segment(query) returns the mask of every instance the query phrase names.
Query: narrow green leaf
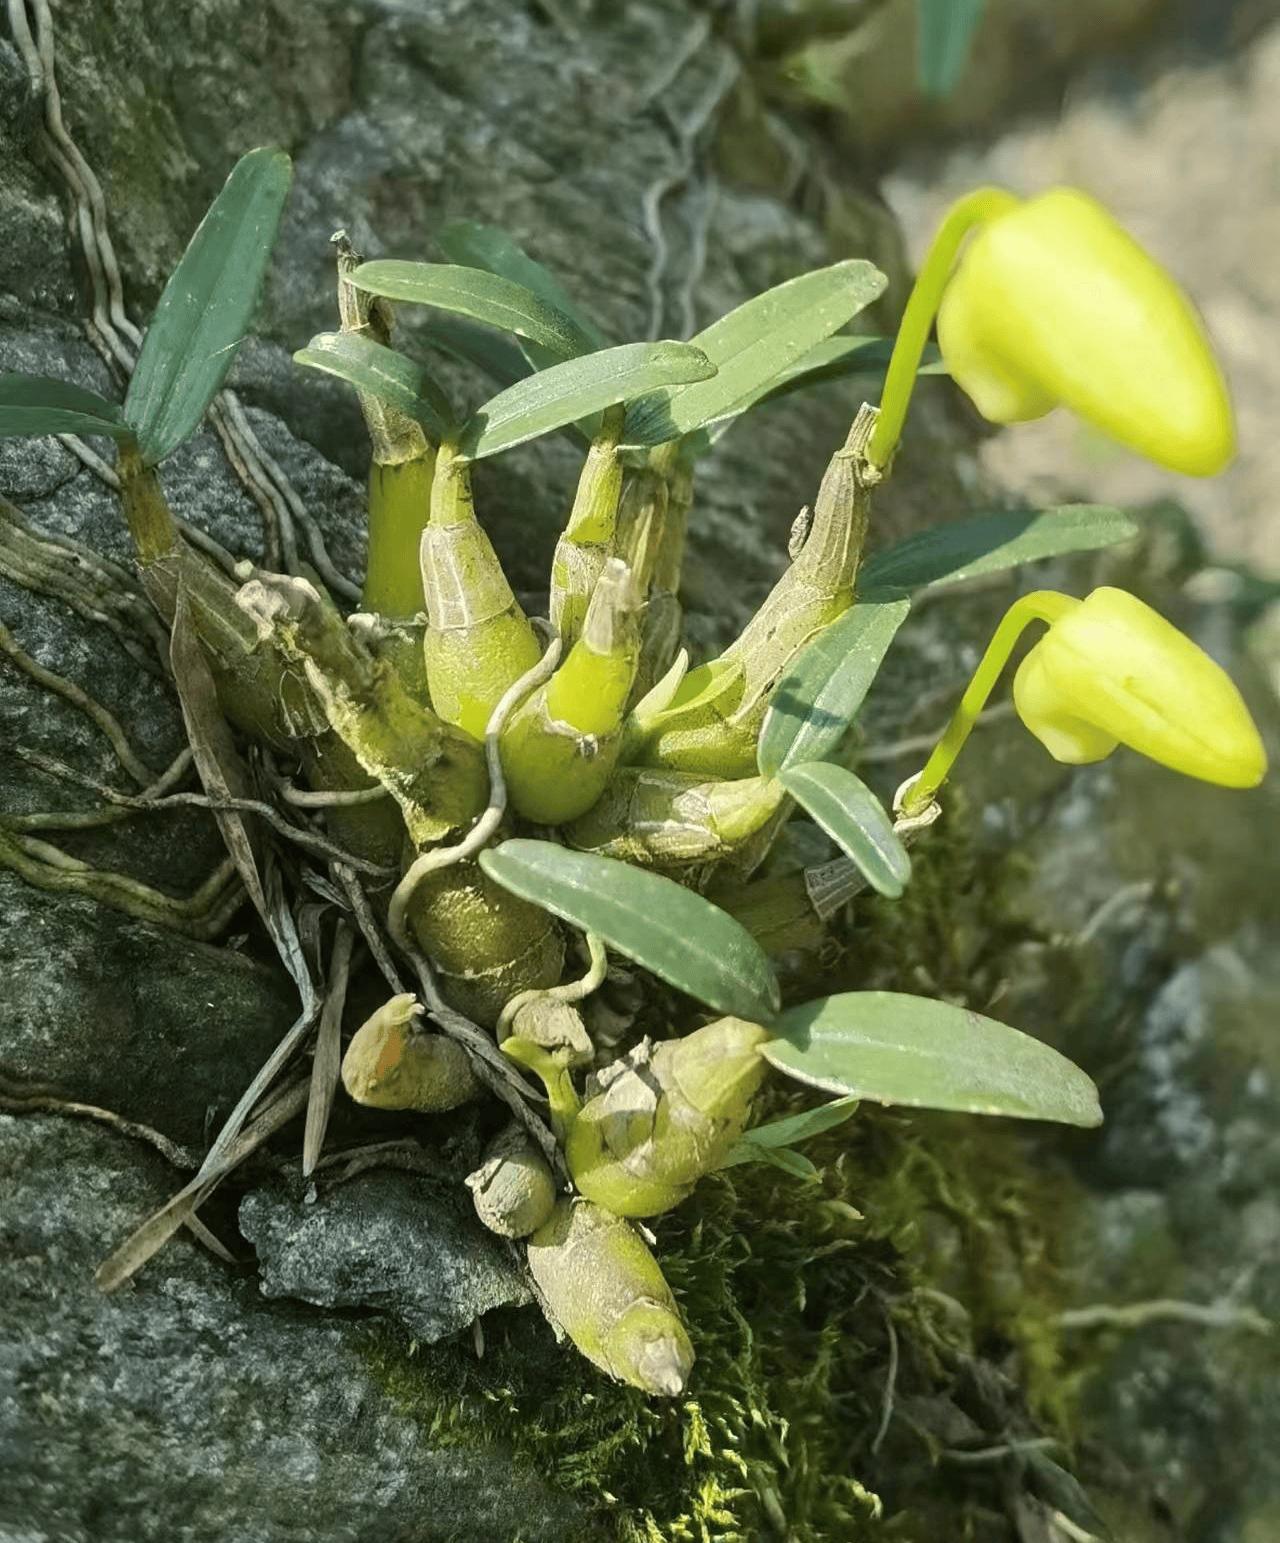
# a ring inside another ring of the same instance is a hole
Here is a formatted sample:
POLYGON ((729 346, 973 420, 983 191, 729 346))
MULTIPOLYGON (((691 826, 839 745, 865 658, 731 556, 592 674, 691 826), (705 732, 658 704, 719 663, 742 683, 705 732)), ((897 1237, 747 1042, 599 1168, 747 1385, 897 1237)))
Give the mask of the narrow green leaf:
POLYGON ((437 244, 451 263, 485 270, 521 285, 551 308, 569 318, 584 336, 590 339, 594 350, 607 348, 607 340, 599 330, 575 305, 553 274, 541 264, 529 257, 509 235, 498 227, 479 223, 461 221, 448 224, 437 235, 437 244))
POLYGON ((650 391, 662 385, 703 380, 715 375, 715 368, 698 347, 676 341, 622 345, 553 365, 524 379, 484 404, 463 428, 459 437, 460 452, 477 459, 488 456, 650 391))
POLYGON ((853 721, 911 604, 906 597, 860 600, 807 645, 780 680, 771 695, 758 746, 757 757, 760 774, 770 777, 790 765, 822 760, 832 752, 853 721))
MULTIPOLYGON (((797 1142, 818 1135, 847 1121, 858 1108, 859 1100, 853 1097, 843 1097, 808 1110, 748 1130, 734 1145, 720 1167, 728 1167, 751 1161, 766 1159, 770 1152, 791 1147, 797 1142)), ((803 1159, 815 1177, 818 1172, 808 1160, 803 1159)))
POLYGON ((910 876, 910 859, 905 847, 894 831, 892 821, 872 791, 854 773, 836 763, 822 762, 789 766, 780 773, 779 781, 819 826, 839 845, 876 891, 893 899, 901 894, 910 876))
POLYGON ((898 993, 874 991, 848 993, 812 1001, 783 1013, 763 1053, 776 1068, 811 1086, 882 1103, 1049 1120, 1091 1128, 1102 1121, 1096 1089, 1085 1073, 1051 1047, 1004 1024, 952 1004, 898 993))
POLYGON ((322 333, 294 355, 295 361, 335 376, 419 422, 435 440, 444 440, 454 431, 454 418, 448 401, 422 366, 396 351, 362 335, 351 333, 322 333))
POLYGON ((393 299, 431 306, 461 315, 531 341, 548 350, 557 361, 592 352, 596 344, 568 317, 546 303, 521 284, 483 270, 462 266, 390 260, 377 260, 361 264, 350 277, 359 288, 393 299))
POLYGON ((722 1013, 765 1024, 772 1022, 780 1002, 778 982, 768 959, 750 934, 738 922, 696 893, 669 879, 625 863, 587 853, 573 852, 549 842, 515 838, 480 854, 481 867, 498 883, 585 931, 591 932, 656 975, 722 1013))
POLYGON ((917 78, 920 88, 929 96, 942 99, 953 91, 963 73, 985 6, 985 0, 917 0, 917 78))
POLYGON ((629 412, 622 442, 628 445, 650 445, 679 438, 721 418, 769 384, 879 296, 887 283, 886 277, 867 261, 849 260, 794 278, 744 303, 691 340, 718 368, 714 379, 691 385, 671 387, 638 401, 629 412))
MULTIPOLYGON (((690 436, 689 451, 696 459, 724 435, 742 415, 761 403, 774 400, 821 383, 849 378, 883 377, 892 351, 893 338, 841 335, 819 343, 794 364, 739 402, 731 409, 690 436)), ((935 344, 926 345, 918 375, 931 375, 948 373, 935 344)))
POLYGON ((858 581, 861 594, 887 589, 908 590, 934 583, 952 582, 1059 555, 1110 546, 1137 536, 1140 528, 1131 516, 1109 506, 1081 504, 1058 506, 1042 511, 1000 512, 929 530, 867 559, 858 581))
POLYGON ((38 436, 64 433, 122 438, 132 436, 132 430, 124 421, 119 406, 87 390, 63 381, 15 372, 0 374, 0 436, 38 436))
POLYGON ((153 315, 126 396, 124 411, 149 464, 160 462, 194 432, 210 403, 221 386, 252 321, 288 194, 291 174, 289 158, 283 151, 260 147, 240 159, 205 216, 169 280, 153 315))
POLYGON ((753 1162, 762 1162, 804 1182, 817 1182, 822 1175, 812 1161, 802 1153, 786 1147, 755 1146, 748 1137, 743 1137, 734 1147, 720 1168, 753 1162))

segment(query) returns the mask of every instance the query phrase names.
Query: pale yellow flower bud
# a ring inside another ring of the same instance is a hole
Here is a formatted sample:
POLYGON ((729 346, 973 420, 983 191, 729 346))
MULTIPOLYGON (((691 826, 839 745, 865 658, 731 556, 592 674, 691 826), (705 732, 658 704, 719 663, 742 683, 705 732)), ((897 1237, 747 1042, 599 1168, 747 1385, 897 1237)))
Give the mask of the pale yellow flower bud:
POLYGON ((1234 684, 1213 660, 1150 607, 1124 591, 1103 586, 1055 620, 1018 669, 1012 690, 1018 714, 1057 760, 1074 764, 1098 761, 1122 743, 1181 773, 1230 787, 1255 787, 1266 771, 1266 756, 1259 734, 1234 684))
POLYGON ((1093 198, 1072 188, 1055 188, 986 219, 966 247, 944 293, 937 315, 938 342, 950 373, 987 419, 1002 423, 1033 419, 1061 403, 1116 440, 1162 465, 1190 475, 1209 476, 1223 469, 1235 451, 1234 421, 1225 385, 1197 313, 1175 282, 1093 198))

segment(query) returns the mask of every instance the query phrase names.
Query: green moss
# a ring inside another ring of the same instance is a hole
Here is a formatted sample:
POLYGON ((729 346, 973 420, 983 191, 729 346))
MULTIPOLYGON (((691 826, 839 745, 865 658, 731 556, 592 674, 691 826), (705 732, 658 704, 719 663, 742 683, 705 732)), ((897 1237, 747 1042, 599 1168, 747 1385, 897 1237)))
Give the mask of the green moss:
MULTIPOLYGON (((488 1324, 486 1357, 478 1363, 467 1346, 413 1352, 389 1328, 370 1331, 369 1358, 388 1393, 415 1411, 432 1444, 489 1440, 508 1445, 520 1461, 581 1501, 601 1520, 602 1536, 626 1543, 748 1543, 776 1536, 803 1543, 986 1537, 976 1519, 990 1512, 992 1474, 938 1460, 965 1420, 994 1446, 1016 1428, 1039 1435, 1014 1381, 994 1368, 1018 1353, 1054 1406, 1053 1271, 1039 1223, 1045 1198, 1007 1124, 946 1117, 910 1117, 876 1110, 806 1147, 824 1171, 820 1185, 804 1185, 768 1167, 738 1167, 704 1182, 692 1201, 659 1223, 663 1268, 682 1303, 698 1358, 686 1397, 669 1403, 605 1381, 525 1312, 488 1324)), ((798 1104, 804 1095, 779 1088, 773 1113, 798 1104)))
MULTIPOLYGON (((384 1386, 417 1410, 429 1440, 494 1440, 598 1515, 604 1536, 626 1543, 746 1543, 774 1537, 793 1543, 859 1543, 862 1539, 1011 1541, 1004 1466, 956 1463, 947 1452, 1037 1438, 1065 1426, 1073 1392, 1060 1371, 1055 1320, 1062 1298, 1052 1244, 1073 1189, 1058 1167, 1037 1158, 1028 1128, 1016 1122, 866 1107, 850 1123, 805 1146, 823 1176, 807 1185, 766 1166, 736 1167, 705 1180, 688 1203, 657 1222, 659 1257, 685 1313, 698 1359, 685 1398, 667 1403, 607 1382, 527 1314, 507 1315, 480 1363, 467 1351, 445 1347, 414 1355, 389 1331, 379 1330, 370 1351, 384 1386)), ((959 809, 917 855, 915 878, 902 902, 861 901, 827 958, 834 989, 865 987, 929 992, 985 1007, 1000 992, 1000 957, 1018 930, 1002 899, 1003 878, 972 844, 959 809)), ((806 1091, 775 1082, 759 1115, 768 1119, 813 1101, 806 1091)))

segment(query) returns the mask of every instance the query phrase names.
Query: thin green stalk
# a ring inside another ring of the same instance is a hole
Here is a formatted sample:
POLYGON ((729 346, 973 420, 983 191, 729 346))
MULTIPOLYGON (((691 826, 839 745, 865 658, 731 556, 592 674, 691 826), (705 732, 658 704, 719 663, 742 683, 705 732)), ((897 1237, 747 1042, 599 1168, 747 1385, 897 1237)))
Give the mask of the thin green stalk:
POLYGON ((945 780, 1009 658, 1018 639, 1027 626, 1037 620, 1051 624, 1076 607, 1079 601, 1052 591, 1037 591, 1023 597, 1010 608, 997 629, 950 722, 926 764, 903 801, 902 814, 909 815, 920 813, 931 803, 937 790, 945 780))
POLYGON ((958 201, 948 213, 919 272, 900 325, 882 393, 879 417, 866 453, 872 465, 882 469, 891 458, 900 438, 922 355, 960 246, 971 229, 1009 211, 1019 200, 1002 188, 981 188, 958 201))

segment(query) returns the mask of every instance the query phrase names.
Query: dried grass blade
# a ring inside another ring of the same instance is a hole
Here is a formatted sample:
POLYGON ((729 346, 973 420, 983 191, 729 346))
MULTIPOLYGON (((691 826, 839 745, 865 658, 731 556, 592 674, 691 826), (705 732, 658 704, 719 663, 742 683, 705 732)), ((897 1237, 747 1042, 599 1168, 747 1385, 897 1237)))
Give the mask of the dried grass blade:
MULTIPOLYGON (((150 1217, 99 1266, 94 1281, 104 1293, 116 1290, 148 1262, 181 1226, 195 1221, 195 1212, 223 1178, 273 1134, 303 1109, 308 1093, 308 1080, 301 1076, 273 1096, 246 1127, 230 1140, 217 1162, 211 1152, 202 1171, 150 1217)), ((200 1223, 202 1242, 213 1238, 200 1223)), ((226 1253, 214 1238, 215 1252, 226 1253)))
MULTIPOLYGON (((170 644, 170 656, 186 729, 201 782, 216 806, 228 800, 250 797, 248 774, 217 701, 216 687, 198 641, 185 586, 180 581, 176 597, 170 644)), ((228 807, 215 807, 213 813, 228 849, 258 914, 275 935, 259 870, 255 839, 245 814, 228 807)))
POLYGON ((320 1018, 316 1049, 312 1069, 303 1146, 302 1172, 305 1178, 310 1176, 320 1156, 340 1073, 341 1051, 340 1030, 347 989, 354 936, 353 928, 344 920, 339 920, 333 950, 328 988, 320 1018))

